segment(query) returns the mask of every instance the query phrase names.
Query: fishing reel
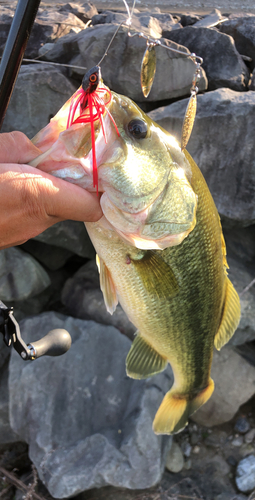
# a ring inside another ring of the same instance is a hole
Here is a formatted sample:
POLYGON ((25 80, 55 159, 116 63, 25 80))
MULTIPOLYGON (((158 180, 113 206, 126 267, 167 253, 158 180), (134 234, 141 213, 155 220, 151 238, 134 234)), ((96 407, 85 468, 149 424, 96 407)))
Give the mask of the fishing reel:
POLYGON ((8 308, 0 299, 0 331, 3 335, 5 344, 9 347, 13 346, 24 361, 29 360, 33 360, 45 355, 50 356, 58 356, 63 354, 69 350, 72 341, 69 333, 63 329, 56 329, 52 330, 45 336, 38 341, 28 344, 25 343, 21 336, 19 325, 13 314, 13 308, 8 308))

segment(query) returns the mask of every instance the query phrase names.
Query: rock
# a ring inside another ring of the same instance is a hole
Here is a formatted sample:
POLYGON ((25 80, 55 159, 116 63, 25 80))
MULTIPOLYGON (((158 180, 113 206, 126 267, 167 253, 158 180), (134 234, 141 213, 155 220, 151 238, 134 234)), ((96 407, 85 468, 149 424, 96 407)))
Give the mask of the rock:
POLYGON ((236 467, 237 463, 237 461, 235 457, 231 455, 227 457, 226 461, 230 466, 235 467, 236 467))
POLYGON ((239 325, 234 335, 230 340, 230 344, 235 346, 240 345, 255 339, 255 286, 252 287, 244 293, 242 294, 246 286, 250 284, 254 278, 255 274, 255 269, 251 268, 251 269, 247 266, 243 265, 242 261, 238 261, 228 257, 229 271, 229 277, 240 296, 241 310, 241 317, 239 325))
POLYGON ((80 19, 70 12, 61 13, 57 11, 54 11, 54 15, 51 11, 40 9, 39 10, 30 35, 24 57, 34 59, 38 57, 38 51, 41 46, 46 43, 55 41, 60 37, 68 34, 69 33, 77 33, 83 29, 85 25, 80 19))
MULTIPOLYGON (((160 38, 162 34, 161 24, 159 20, 175 24, 171 15, 163 14, 151 14, 148 12, 143 12, 139 13, 134 13, 132 17, 132 27, 131 31, 141 32, 145 32, 145 34, 154 38, 160 38), (158 20, 157 15, 159 18, 158 20)), ((126 25, 127 17, 126 13, 115 12, 106 10, 92 18, 92 25, 105 24, 121 24, 126 25)))
POLYGON ((193 26, 188 26, 182 29, 172 31, 165 37, 188 48, 190 51, 203 58, 203 68, 208 79, 208 89, 213 90, 222 87, 227 87, 237 91, 243 91, 247 89, 249 78, 249 72, 240 55, 235 48, 234 40, 229 36, 214 29, 210 29, 202 27, 196 27, 198 23, 193 26))
POLYGON ((83 23, 87 23, 88 21, 92 19, 92 17, 98 14, 97 7, 96 9, 95 5, 90 3, 91 2, 81 4, 79 3, 74 3, 70 2, 60 6, 59 11, 60 12, 70 12, 80 19, 83 23))
MULTIPOLYGON (((147 99, 143 96, 140 83, 140 68, 146 45, 146 41, 138 37, 128 37, 126 28, 122 27, 113 41, 107 56, 101 64, 104 83, 113 90, 142 103, 147 99)), ((46 55, 47 60, 64 62, 83 67, 91 68, 101 59, 107 46, 116 30, 116 25, 106 24, 92 27, 76 35, 63 37, 55 43, 55 48, 46 55)), ((192 79, 194 72, 194 63, 189 58, 157 46, 157 69, 152 89, 147 101, 158 101, 164 99, 169 99, 189 94, 192 79)), ((162 39, 166 45, 181 50, 185 53, 190 53, 187 49, 167 40, 162 39)), ((207 88, 207 82, 204 71, 200 83, 200 90, 207 88)), ((81 77, 85 71, 76 69, 74 75, 81 77)))
POLYGON ((247 498, 246 496, 241 494, 237 494, 233 495, 233 493, 229 493, 225 492, 220 494, 215 497, 214 496, 214 500, 247 500, 247 498))
POLYGON ((166 467, 170 472, 177 473, 181 471, 183 469, 184 465, 184 460, 181 448, 180 447, 177 443, 173 442, 170 450, 167 456, 166 461, 166 467))
MULTIPOLYGON (((255 223, 255 206, 254 202, 255 182, 255 147, 253 133, 253 126, 255 118, 255 93, 251 92, 243 93, 233 91, 229 89, 220 89, 199 96, 196 119, 188 146, 188 150, 200 168, 206 180, 219 212, 227 221, 244 226, 255 223)), ((182 124, 188 100, 183 100, 150 112, 149 116, 180 140, 182 124)))
POLYGON ((198 454, 200 451, 200 447, 198 445, 194 446, 194 448, 192 450, 192 451, 194 454, 198 454))
POLYGON ((245 443, 249 444, 252 443, 255 437, 255 428, 252 429, 248 432, 247 433, 244 438, 245 442, 245 443))
POLYGON ((0 372, 6 361, 9 357, 11 352, 10 349, 11 348, 8 348, 4 342, 2 334, 0 334, 0 372))
POLYGON ((252 77, 249 85, 249 89, 250 91, 254 91, 255 89, 255 70, 253 70, 252 75, 252 77))
POLYGON ((251 57, 252 59, 252 69, 254 68, 255 64, 255 16, 247 15, 230 19, 222 24, 219 29, 223 33, 230 35, 234 39, 236 48, 240 54, 251 57))
POLYGON ((227 255, 237 260, 250 267, 254 264, 255 260, 255 248, 254 244, 255 238, 255 224, 247 227, 228 227, 227 224, 225 228, 224 220, 222 220, 224 237, 226 242, 227 250, 227 255))
POLYGON ((12 9, 6 9, 1 5, 0 26, 0 55, 2 55, 3 51, 9 32, 10 28, 13 18, 13 13, 12 9))
POLYGON ((244 440, 243 436, 239 436, 235 437, 232 441, 232 445, 235 447, 239 447, 243 445, 244 440))
MULTIPOLYGON (((8 443, 8 446, 4 445, 0 447, 1 459, 1 466, 8 470, 14 471, 14 469, 21 471, 22 470, 31 468, 31 462, 28 457, 28 445, 24 442, 17 442, 12 443, 8 443)), ((13 496, 11 500, 13 500, 13 496)))
POLYGON ((196 14, 183 14, 180 21, 182 26, 184 27, 188 26, 193 25, 198 22, 201 18, 202 17, 196 14))
POLYGON ((37 64, 32 64, 21 67, 4 121, 2 132, 7 132, 15 130, 23 131, 30 139, 43 127, 48 123, 50 119, 70 97, 75 90, 75 88, 59 70, 52 66, 37 64))
POLYGON ((75 317, 82 319, 90 319, 102 324, 114 326, 131 339, 133 339, 136 329, 133 324, 129 321, 125 313, 119 304, 112 316, 106 309, 102 293, 100 289, 98 271, 95 260, 93 260, 82 266, 72 278, 68 279, 64 286, 62 293, 62 303, 67 307, 68 313, 75 317))
POLYGON ((244 417, 239 417, 236 421, 234 429, 235 431, 240 433, 242 434, 246 434, 250 429, 250 425, 248 420, 244 417))
POLYGON ((37 241, 43 242, 53 246, 60 247, 68 250, 82 257, 91 258, 95 258, 95 251, 93 246, 87 233, 84 223, 75 221, 67 220, 58 223, 52 226, 42 233, 34 238, 37 241))
POLYGON ((105 10, 99 14, 94 15, 92 19, 92 25, 94 26, 104 24, 110 24, 112 23, 119 24, 123 22, 125 24, 127 18, 127 14, 118 12, 114 12, 109 10, 105 10))
POLYGON ((187 441, 186 444, 185 442, 183 446, 182 450, 183 448, 183 453, 186 458, 189 458, 191 454, 192 448, 192 447, 187 441))
POLYGON ((190 470, 192 467, 192 463, 191 459, 186 460, 184 463, 184 467, 182 467, 186 470, 190 470))
POLYGON ((195 27, 200 27, 209 28, 218 25, 218 23, 222 20, 222 16, 220 11, 218 9, 214 9, 210 14, 205 16, 201 19, 196 22, 195 27))
POLYGON ((70 257, 75 254, 69 250, 65 248, 59 247, 41 242, 34 239, 31 239, 23 244, 20 248, 31 255, 37 260, 49 269, 54 271, 59 269, 63 267, 70 257))
POLYGON ((118 332, 115 328, 56 314, 52 312, 24 320, 21 325, 25 333, 25 340, 29 339, 36 331, 39 337, 49 330, 58 327, 67 329, 72 336, 73 342, 72 346, 66 354, 57 358, 43 357, 33 363, 25 364, 14 351, 10 363, 10 375, 9 379, 11 424, 14 431, 29 444, 29 455, 36 467, 41 479, 53 497, 60 498, 73 496, 85 490, 110 484, 126 488, 147 488, 155 484, 160 480, 164 467, 165 457, 171 443, 171 438, 155 435, 152 430, 152 422, 163 395, 170 387, 173 379, 169 368, 165 372, 150 379, 139 381, 128 378, 125 373, 125 358, 131 344, 129 340, 118 332))
MULTIPOLYGON (((10 425, 9 416, 9 399, 8 376, 9 373, 8 368, 8 361, 1 367, 0 378, 0 446, 7 443, 15 442, 19 440, 17 435, 12 429, 10 425)), ((7 346, 6 349, 8 351, 7 346)))
POLYGON ((243 492, 249 492, 255 488, 255 456, 253 455, 249 455, 251 456, 246 457, 240 461, 237 467, 235 481, 236 479, 236 484, 239 490, 243 492))
MULTIPOLYGON (((65 312, 60 300, 60 296, 61 290, 68 276, 68 272, 64 269, 54 271, 48 271, 51 282, 50 286, 47 289, 35 296, 27 299, 23 301, 6 301, 5 304, 10 307, 11 305, 14 309, 14 315, 17 321, 21 321, 24 317, 39 314, 44 310, 56 310, 61 312, 65 312)), ((35 339, 30 339, 31 342, 35 339)))
POLYGON ((49 276, 39 263, 29 255, 23 252, 16 247, 5 249, 0 251, 0 296, 2 301, 22 301, 38 294, 47 288, 50 284, 49 276))
POLYGON ((192 432, 190 438, 190 442, 192 446, 197 444, 199 442, 200 438, 199 434, 196 432, 192 432))
POLYGON ((215 351, 213 358, 211 376, 215 384, 215 389, 211 397, 206 404, 201 407, 191 418, 199 424, 209 427, 219 425, 232 419, 235 414, 238 410, 240 406, 250 399, 255 394, 255 367, 251 365, 235 352, 228 345, 223 347, 220 352, 215 351))

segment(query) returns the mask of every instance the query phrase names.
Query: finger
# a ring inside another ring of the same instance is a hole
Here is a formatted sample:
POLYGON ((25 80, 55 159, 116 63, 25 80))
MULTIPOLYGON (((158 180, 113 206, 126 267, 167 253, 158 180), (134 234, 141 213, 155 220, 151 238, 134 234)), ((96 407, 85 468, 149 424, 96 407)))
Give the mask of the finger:
POLYGON ((41 191, 44 195, 43 201, 46 212, 49 217, 57 218, 59 220, 64 220, 68 219, 86 222, 93 222, 99 220, 103 214, 100 204, 100 200, 96 193, 89 192, 78 186, 58 178, 53 177, 48 174, 49 178, 48 182, 45 181, 46 174, 44 174, 45 184, 41 187, 41 191))
POLYGON ((14 132, 0 134, 0 163, 19 163, 23 164, 30 161, 36 157, 41 154, 41 151, 28 139, 26 135, 21 132, 13 131, 14 132))
POLYGON ((99 220, 103 215, 100 204, 100 200, 96 193, 91 193, 80 187, 32 167, 25 165, 20 165, 21 174, 16 177, 16 181, 20 183, 19 189, 23 197, 23 204, 32 216, 34 214, 37 219, 48 219, 49 225, 61 220, 71 219, 71 220, 91 222, 99 220))

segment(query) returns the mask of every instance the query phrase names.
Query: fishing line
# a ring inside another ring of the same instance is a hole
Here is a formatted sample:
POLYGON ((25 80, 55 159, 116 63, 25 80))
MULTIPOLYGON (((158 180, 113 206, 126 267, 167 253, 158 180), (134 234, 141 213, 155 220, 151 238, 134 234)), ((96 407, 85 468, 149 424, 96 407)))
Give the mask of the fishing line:
MULTIPOLYGON (((110 41, 108 45, 104 54, 98 63, 97 66, 101 66, 100 65, 106 56, 111 45, 113 41, 120 29, 123 24, 122 22, 117 28, 110 41)), ((124 1, 126 0, 122 0, 124 1)))
POLYGON ((59 63, 46 61, 42 61, 38 59, 29 59, 23 58, 23 61, 26 62, 31 62, 36 63, 49 65, 53 65, 58 66, 71 68, 76 69, 86 70, 88 68, 74 65, 59 63))

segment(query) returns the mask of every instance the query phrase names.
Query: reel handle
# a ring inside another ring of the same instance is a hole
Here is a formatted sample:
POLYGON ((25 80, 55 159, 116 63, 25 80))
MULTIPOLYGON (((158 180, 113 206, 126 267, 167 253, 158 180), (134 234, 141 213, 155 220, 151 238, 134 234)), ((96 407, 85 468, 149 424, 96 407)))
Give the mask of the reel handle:
POLYGON ((30 343, 27 347, 30 353, 28 358, 27 356, 27 352, 23 351, 20 356, 24 359, 29 359, 33 360, 45 355, 48 356, 59 356, 63 354, 68 351, 71 345, 72 340, 69 332, 64 329, 59 328, 49 331, 47 335, 42 338, 38 341, 30 343))

